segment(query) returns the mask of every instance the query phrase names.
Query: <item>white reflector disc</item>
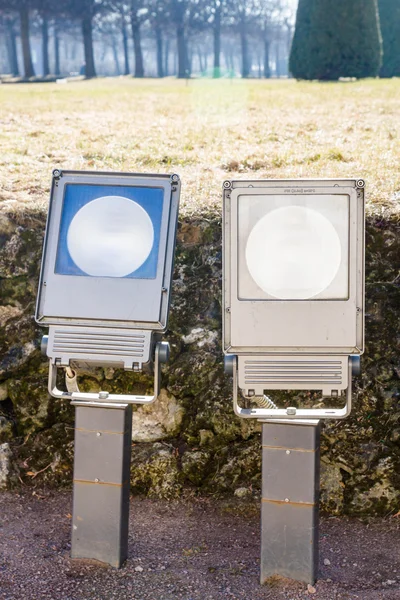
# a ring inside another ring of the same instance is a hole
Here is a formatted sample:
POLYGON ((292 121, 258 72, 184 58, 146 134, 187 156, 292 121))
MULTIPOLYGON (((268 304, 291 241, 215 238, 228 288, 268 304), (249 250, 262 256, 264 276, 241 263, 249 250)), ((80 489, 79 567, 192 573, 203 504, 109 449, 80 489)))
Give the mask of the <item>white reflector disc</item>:
POLYGON ((246 246, 246 263, 251 276, 260 288, 266 293, 278 299, 309 299, 321 293, 331 284, 338 272, 342 256, 340 240, 335 228, 325 216, 315 210, 301 206, 287 206, 270 211, 256 223, 249 235, 246 246))
POLYGON ((118 196, 105 196, 94 200, 83 206, 76 214, 72 220, 67 235, 67 244, 71 257, 77 266, 88 275, 93 276, 124 277, 137 270, 147 259, 153 246, 154 238, 154 230, 152 222, 147 212, 136 202, 127 198, 118 196))

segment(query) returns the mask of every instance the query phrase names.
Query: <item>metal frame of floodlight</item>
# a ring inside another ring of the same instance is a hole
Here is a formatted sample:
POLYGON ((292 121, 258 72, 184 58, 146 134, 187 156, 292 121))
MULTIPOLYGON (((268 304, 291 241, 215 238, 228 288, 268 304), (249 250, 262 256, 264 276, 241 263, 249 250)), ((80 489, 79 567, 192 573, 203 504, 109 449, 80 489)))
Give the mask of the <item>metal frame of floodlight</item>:
POLYGON ((226 372, 233 376, 233 398, 235 415, 245 418, 270 419, 298 419, 345 418, 351 411, 351 379, 359 370, 359 356, 364 349, 364 181, 360 179, 332 180, 255 180, 225 181, 223 185, 223 344, 226 372), (282 300, 274 298, 243 299, 239 295, 239 202, 241 196, 260 202, 273 196, 278 205, 280 196, 287 205, 288 198, 294 198, 293 205, 300 204, 305 197, 316 196, 324 203, 337 194, 348 197, 349 214, 348 221, 348 297, 344 299, 328 299, 282 300), (255 401, 267 390, 321 390, 324 399, 332 395, 336 398, 345 393, 344 408, 302 408, 291 407, 280 409, 271 407, 243 408, 238 403, 238 388, 244 398, 255 401))
POLYGON ((43 338, 42 351, 49 359, 49 393, 56 398, 94 402, 151 403, 158 397, 160 386, 160 365, 168 360, 169 344, 160 341, 159 336, 166 329, 168 317, 180 190, 180 179, 178 175, 156 175, 121 173, 63 171, 56 168, 53 172, 49 211, 46 228, 35 318, 40 325, 49 326, 49 335, 43 338), (64 275, 56 272, 56 262, 60 244, 59 239, 67 186, 97 186, 101 189, 121 189, 121 195, 127 190, 155 190, 162 199, 158 237, 158 251, 155 278, 139 278, 64 275), (59 390, 56 384, 58 367, 69 367, 72 362, 79 364, 119 367, 137 372, 142 370, 144 365, 154 366, 154 392, 151 396, 126 394, 117 395, 104 392, 97 394, 70 393, 59 390))

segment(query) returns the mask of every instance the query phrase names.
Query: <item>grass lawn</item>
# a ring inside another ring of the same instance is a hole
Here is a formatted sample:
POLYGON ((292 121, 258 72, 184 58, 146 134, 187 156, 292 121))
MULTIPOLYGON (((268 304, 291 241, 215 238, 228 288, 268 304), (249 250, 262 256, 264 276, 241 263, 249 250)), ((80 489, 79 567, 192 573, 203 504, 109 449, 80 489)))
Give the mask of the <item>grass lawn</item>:
POLYGON ((47 204, 52 168, 142 172, 178 172, 183 179, 182 208, 186 214, 207 208, 220 210, 222 181, 227 178, 363 177, 367 182, 369 211, 385 209, 400 213, 400 80, 369 80, 345 83, 299 83, 293 80, 270 81, 210 80, 177 81, 173 79, 138 81, 128 77, 56 84, 9 84, 0 86, 0 205, 17 208, 25 204, 40 208, 47 204))

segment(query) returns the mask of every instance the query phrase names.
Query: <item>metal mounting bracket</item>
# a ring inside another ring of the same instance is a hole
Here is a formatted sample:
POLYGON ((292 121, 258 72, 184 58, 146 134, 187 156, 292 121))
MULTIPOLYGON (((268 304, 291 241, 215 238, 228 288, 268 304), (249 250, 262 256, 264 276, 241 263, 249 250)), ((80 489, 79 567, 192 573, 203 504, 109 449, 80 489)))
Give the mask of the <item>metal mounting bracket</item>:
POLYGON ((154 382, 154 395, 109 394, 108 392, 102 391, 95 393, 89 393, 76 391, 72 392, 59 390, 57 387, 57 376, 58 366, 50 360, 49 367, 48 390, 53 397, 62 399, 71 400, 73 405, 94 405, 135 404, 150 404, 156 400, 160 392, 161 368, 161 364, 167 362, 169 357, 169 346, 168 342, 156 342, 155 347, 154 382))
MULTIPOLYGON (((229 355, 228 361, 225 359, 225 369, 233 378, 233 408, 236 415, 242 418, 249 418, 274 420, 319 419, 341 419, 346 417, 351 413, 352 399, 352 380, 353 370, 352 356, 348 362, 348 386, 346 390, 346 398, 345 407, 338 409, 329 408, 325 409, 301 409, 293 407, 289 407, 284 409, 264 408, 243 408, 239 406, 238 399, 238 378, 237 357, 234 355, 229 355)), ((355 356, 354 367, 355 372, 359 366, 359 359, 355 356)))

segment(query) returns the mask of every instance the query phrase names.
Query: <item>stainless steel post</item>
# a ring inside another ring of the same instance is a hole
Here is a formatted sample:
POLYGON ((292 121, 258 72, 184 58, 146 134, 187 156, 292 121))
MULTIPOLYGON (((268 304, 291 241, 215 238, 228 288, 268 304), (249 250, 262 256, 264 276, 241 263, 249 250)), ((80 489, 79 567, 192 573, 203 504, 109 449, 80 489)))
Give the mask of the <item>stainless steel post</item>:
POLYGON ((319 473, 320 457, 320 421, 262 422, 262 496, 261 519, 261 585, 272 575, 279 575, 312 584, 316 581, 318 572, 319 473))
POLYGON ((127 557, 130 477, 132 410, 132 404, 110 404, 73 401, 76 407, 73 500, 72 535, 71 557, 95 559, 119 568, 127 557))

